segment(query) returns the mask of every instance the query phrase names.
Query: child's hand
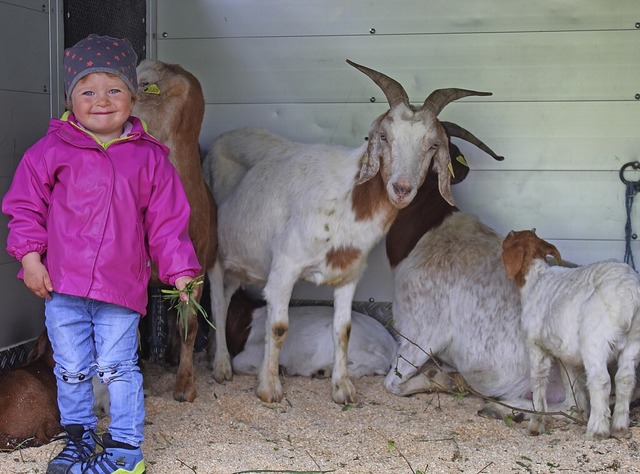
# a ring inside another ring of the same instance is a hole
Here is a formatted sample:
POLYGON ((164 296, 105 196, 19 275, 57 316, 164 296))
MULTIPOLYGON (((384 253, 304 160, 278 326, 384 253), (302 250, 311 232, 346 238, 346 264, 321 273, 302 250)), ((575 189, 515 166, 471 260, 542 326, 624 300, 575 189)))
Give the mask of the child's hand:
MULTIPOLYGON (((180 291, 180 300, 188 303, 188 297, 187 293, 182 291, 186 286, 193 278, 186 276, 182 276, 175 280, 174 286, 180 291)), ((201 290, 201 285, 194 285, 192 296, 194 298, 197 300, 199 298, 201 290)))
POLYGON ((23 279, 25 284, 33 293, 42 298, 50 299, 53 286, 47 269, 41 262, 41 258, 38 252, 30 252, 23 257, 21 261, 24 271, 23 279))

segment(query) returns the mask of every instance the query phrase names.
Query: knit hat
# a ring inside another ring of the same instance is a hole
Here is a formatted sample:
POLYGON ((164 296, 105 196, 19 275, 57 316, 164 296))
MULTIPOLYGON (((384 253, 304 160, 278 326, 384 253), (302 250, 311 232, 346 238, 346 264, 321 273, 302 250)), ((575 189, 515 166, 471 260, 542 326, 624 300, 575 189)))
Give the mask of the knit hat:
POLYGON ((105 72, 119 76, 124 82, 133 94, 137 94, 137 76, 136 72, 137 56, 130 43, 127 39, 120 39, 107 36, 92 34, 81 40, 72 47, 66 49, 63 58, 63 63, 65 90, 67 97, 70 97, 72 90, 80 79, 91 73, 105 72))

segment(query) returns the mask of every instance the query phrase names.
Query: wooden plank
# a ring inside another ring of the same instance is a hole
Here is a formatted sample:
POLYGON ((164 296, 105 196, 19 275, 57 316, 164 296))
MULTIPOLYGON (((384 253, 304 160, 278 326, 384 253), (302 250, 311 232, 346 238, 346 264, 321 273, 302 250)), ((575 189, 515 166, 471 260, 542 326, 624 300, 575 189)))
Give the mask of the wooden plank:
POLYGON ((517 101, 634 100, 638 92, 637 79, 640 75, 640 33, 636 30, 533 33, 420 35, 352 37, 302 37, 236 38, 159 41, 158 57, 167 62, 178 63, 196 75, 202 83, 206 101, 212 103, 321 103, 368 102, 372 96, 379 102, 387 102, 376 84, 344 62, 347 58, 381 71, 402 83, 413 100, 422 101, 432 89, 452 87, 491 91, 497 101, 517 101))
MULTIPOLYGON (((457 141, 473 170, 599 170, 618 171, 624 163, 640 159, 638 128, 640 121, 640 102, 580 102, 470 103, 465 99, 445 107, 440 118, 458 123, 474 133, 506 159, 498 163, 473 147, 457 141)), ((307 143, 332 143, 355 147, 362 143, 374 118, 388 109, 386 104, 207 104, 200 139, 203 154, 207 151, 214 139, 223 132, 245 126, 262 127, 291 139, 307 143)))
POLYGON ((385 1, 363 0, 210 0, 206 1, 190 0, 157 0, 158 30, 160 38, 190 38, 256 36, 262 37, 282 36, 369 35, 372 27, 378 34, 450 33, 493 32, 634 29, 640 15, 640 6, 636 0, 616 0, 615 7, 602 0, 541 0, 533 2, 502 0, 471 1, 465 0, 429 1, 421 0, 385 1))

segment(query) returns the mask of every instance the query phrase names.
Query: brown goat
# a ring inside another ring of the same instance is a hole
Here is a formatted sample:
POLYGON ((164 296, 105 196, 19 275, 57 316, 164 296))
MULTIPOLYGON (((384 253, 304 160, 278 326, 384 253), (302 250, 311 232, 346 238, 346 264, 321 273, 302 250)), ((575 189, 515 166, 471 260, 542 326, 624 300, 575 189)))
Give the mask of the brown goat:
MULTIPOLYGON (((198 141, 204 115, 204 99, 200 83, 195 76, 178 65, 152 60, 143 60, 138 67, 139 97, 135 104, 133 113, 145 121, 151 134, 170 148, 170 160, 177 170, 184 186, 191 209, 189 230, 199 261, 204 271, 212 267, 215 261, 217 246, 216 223, 217 208, 210 191, 205 183, 201 168, 201 162, 198 141)), ((193 366, 193 351, 197 328, 197 317, 194 315, 189 318, 185 339, 183 325, 179 324, 181 339, 180 359, 174 391, 174 400, 191 402, 196 398, 195 377, 193 366)), ((159 285, 155 271, 152 284, 159 285)))
POLYGON ((38 338, 34 347, 28 356, 27 363, 22 367, 0 374, 0 451, 11 450, 19 446, 24 447, 39 446, 47 443, 62 430, 59 423, 60 416, 57 401, 56 379, 53 373, 54 362, 53 357, 53 351, 45 330, 38 338))

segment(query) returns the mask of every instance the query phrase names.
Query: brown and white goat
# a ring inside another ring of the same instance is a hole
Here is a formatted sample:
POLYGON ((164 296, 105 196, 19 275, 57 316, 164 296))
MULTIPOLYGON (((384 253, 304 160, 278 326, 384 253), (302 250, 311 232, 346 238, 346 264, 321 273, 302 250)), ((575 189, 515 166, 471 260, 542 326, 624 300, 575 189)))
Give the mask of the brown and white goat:
POLYGON ((299 280, 334 286, 332 399, 338 404, 355 400, 356 390, 348 374, 347 351, 351 326, 351 306, 356 285, 364 270, 368 253, 387 231, 400 209, 409 205, 421 185, 431 164, 438 177, 438 188, 443 197, 451 204, 448 138, 437 116, 448 103, 467 96, 491 94, 459 89, 434 90, 420 107, 412 106, 404 89, 398 82, 381 73, 348 61, 352 65, 371 78, 385 93, 390 109, 372 122, 368 142, 355 149, 322 144, 304 145, 258 130, 241 129, 223 134, 213 144, 203 164, 203 169, 219 205, 218 224, 219 250, 217 263, 210 272, 212 307, 217 329, 214 377, 219 383, 233 376, 224 330, 228 303, 232 294, 243 283, 265 284, 264 295, 267 305, 265 354, 258 377, 257 395, 265 402, 280 401, 284 393, 278 375, 278 355, 288 332, 288 307, 294 284, 299 280))
POLYGON ((60 415, 57 403, 57 392, 56 381, 53 371, 54 364, 52 348, 45 330, 38 338, 24 366, 0 374, 0 451, 20 447, 38 446, 47 443, 61 431, 60 422, 60 415))
MULTIPOLYGON (((637 273, 627 264, 614 261, 599 262, 572 268, 549 266, 546 257, 550 255, 560 260, 560 254, 556 247, 536 236, 534 231, 511 231, 504 240, 502 257, 508 276, 514 280, 520 291, 522 306, 522 323, 531 364, 531 382, 533 390, 533 407, 538 411, 547 412, 546 388, 550 367, 555 359, 562 363, 566 391, 574 390, 578 411, 589 415, 586 433, 587 438, 629 437, 629 407, 635 384, 635 371, 640 359, 640 280, 637 273), (616 396, 613 418, 610 409, 611 380, 607 364, 617 362, 615 377, 616 396), (585 391, 585 374, 588 397, 585 391)), ((544 432, 544 416, 537 413, 532 415, 527 431, 534 435, 544 432)))
MULTIPOLYGON (((169 158, 177 170, 186 192, 191 209, 189 231, 199 262, 204 270, 212 267, 215 260, 217 244, 216 225, 216 205, 202 175, 201 160, 198 141, 204 114, 205 103, 200 83, 195 76, 178 65, 152 60, 143 60, 137 68, 139 85, 138 98, 135 104, 133 114, 145 120, 151 134, 170 148, 169 158)), ((180 360, 174 390, 174 399, 191 402, 196 398, 195 377, 193 366, 193 351, 197 328, 197 317, 193 315, 188 318, 186 339, 182 323, 178 324, 181 337, 180 360)), ((157 274, 154 270, 155 280, 151 283, 158 285, 157 274)))
MULTIPOLYGON (((442 368, 460 373, 470 388, 486 396, 501 399, 511 406, 527 409, 531 407, 530 394, 529 362, 520 320, 521 305, 517 287, 508 279, 501 260, 502 238, 495 230, 484 224, 474 215, 460 211, 434 192, 435 174, 429 173, 413 202, 399 212, 386 238, 387 255, 394 274, 393 327, 400 336, 397 362, 385 379, 385 386, 390 393, 403 396, 419 392, 450 389, 452 380, 439 370, 425 370, 432 356, 438 358, 442 368)), ((455 184, 465 179, 470 170, 455 144, 450 144, 455 184)), ((455 124, 444 124, 451 135, 468 141, 498 160, 502 160, 477 138, 456 128, 455 124)), ((564 390, 556 372, 556 380, 550 387, 550 399, 557 403, 564 399, 564 390)), ((482 413, 491 416, 502 416, 499 405, 487 405, 482 413)))

